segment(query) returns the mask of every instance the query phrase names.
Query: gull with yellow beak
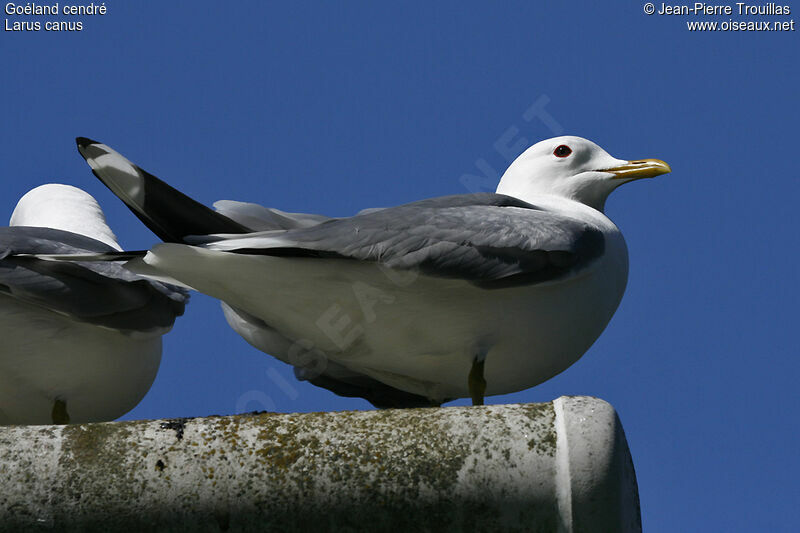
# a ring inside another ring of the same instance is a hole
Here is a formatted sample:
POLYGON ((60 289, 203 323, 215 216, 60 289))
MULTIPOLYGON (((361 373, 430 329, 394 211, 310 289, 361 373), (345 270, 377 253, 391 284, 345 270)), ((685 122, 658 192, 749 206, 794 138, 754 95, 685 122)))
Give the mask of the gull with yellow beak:
POLYGON ((215 213, 138 167, 104 144, 78 137, 78 149, 96 174, 164 242, 126 265, 135 273, 182 284, 220 299, 229 324, 252 345, 295 367, 297 376, 341 395, 363 397, 380 407, 434 405, 454 398, 471 397, 475 405, 483 403, 484 396, 520 391, 552 378, 578 360, 601 334, 619 305, 627 283, 628 253, 621 232, 603 212, 606 197, 621 183, 671 172, 667 163, 654 159, 629 161, 616 159, 594 143, 580 137, 566 136, 538 142, 517 158, 503 176, 495 193, 466 194, 429 199, 389 208, 367 210, 347 219, 287 213, 249 203, 218 201, 215 213))

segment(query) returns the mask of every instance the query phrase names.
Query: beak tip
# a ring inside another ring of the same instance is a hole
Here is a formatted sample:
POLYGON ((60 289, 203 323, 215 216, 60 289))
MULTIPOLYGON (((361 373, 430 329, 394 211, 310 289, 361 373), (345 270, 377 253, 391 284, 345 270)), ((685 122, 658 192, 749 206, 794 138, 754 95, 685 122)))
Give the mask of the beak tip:
POLYGON ((606 170, 615 175, 614 178, 619 179, 626 178, 631 179, 651 178, 660 175, 670 173, 672 170, 669 164, 659 159, 645 159, 630 161, 626 164, 606 170))
POLYGON ((654 169, 660 170, 662 174, 666 174, 672 172, 671 166, 663 160, 653 159, 648 161, 652 163, 654 169))

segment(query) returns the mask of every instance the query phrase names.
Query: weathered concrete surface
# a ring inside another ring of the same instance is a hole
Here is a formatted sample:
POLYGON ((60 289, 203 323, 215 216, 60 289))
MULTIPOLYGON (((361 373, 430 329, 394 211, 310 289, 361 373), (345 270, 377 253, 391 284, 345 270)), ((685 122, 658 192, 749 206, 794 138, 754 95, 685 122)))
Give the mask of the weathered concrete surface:
POLYGON ((0 427, 0 530, 7 531, 353 531, 641 531, 635 474, 622 428, 612 407, 601 400, 585 397, 562 397, 550 403, 495 406, 300 414, 264 414, 172 420, 123 422, 62 426, 0 427))

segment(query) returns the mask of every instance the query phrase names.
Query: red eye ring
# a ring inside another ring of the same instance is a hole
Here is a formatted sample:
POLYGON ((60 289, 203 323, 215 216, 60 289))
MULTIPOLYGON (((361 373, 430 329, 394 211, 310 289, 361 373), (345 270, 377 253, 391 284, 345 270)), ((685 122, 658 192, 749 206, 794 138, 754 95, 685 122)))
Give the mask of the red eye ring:
POLYGON ((563 158, 569 156, 572 152, 571 148, 566 145, 558 145, 560 146, 556 147, 553 153, 556 157, 563 158))

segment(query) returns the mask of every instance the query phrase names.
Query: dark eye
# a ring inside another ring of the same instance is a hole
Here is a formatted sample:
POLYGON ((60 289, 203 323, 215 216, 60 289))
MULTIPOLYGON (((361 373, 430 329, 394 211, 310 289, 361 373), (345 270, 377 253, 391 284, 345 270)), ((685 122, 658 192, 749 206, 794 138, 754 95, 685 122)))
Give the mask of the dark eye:
POLYGON ((562 158, 569 156, 572 152, 572 150, 566 145, 560 145, 554 150, 553 154, 557 157, 562 158))

